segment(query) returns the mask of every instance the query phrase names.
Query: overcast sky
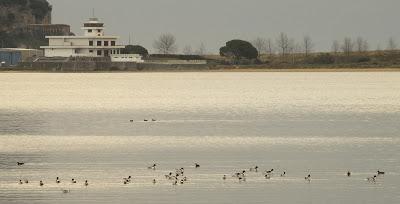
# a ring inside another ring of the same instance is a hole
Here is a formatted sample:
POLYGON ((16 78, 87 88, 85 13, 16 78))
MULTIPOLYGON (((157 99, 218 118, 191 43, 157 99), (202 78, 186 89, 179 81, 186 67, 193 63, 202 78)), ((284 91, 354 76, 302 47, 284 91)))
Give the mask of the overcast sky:
POLYGON ((280 32, 285 32, 290 36, 300 41, 304 35, 310 35, 315 43, 317 50, 329 50, 334 39, 342 39, 347 36, 355 38, 360 35, 368 40, 372 49, 379 47, 386 48, 388 37, 394 37, 400 41, 400 0, 49 0, 53 7, 53 23, 71 24, 73 33, 82 34, 80 29, 82 22, 92 15, 92 8, 95 8, 95 15, 105 22, 107 34, 117 35, 121 36, 121 43, 127 43, 130 33, 132 37, 132 43, 142 45, 151 50, 153 42, 161 33, 171 33, 175 35, 181 49, 186 45, 191 45, 194 49, 203 42, 209 52, 216 52, 228 40, 235 39, 252 40, 257 37, 262 37, 275 39, 280 32))

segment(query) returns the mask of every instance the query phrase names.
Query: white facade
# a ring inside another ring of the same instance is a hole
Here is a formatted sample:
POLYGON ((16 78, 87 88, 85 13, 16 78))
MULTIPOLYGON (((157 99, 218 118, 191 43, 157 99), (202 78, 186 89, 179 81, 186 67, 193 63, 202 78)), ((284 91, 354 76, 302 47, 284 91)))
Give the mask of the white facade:
POLYGON ((113 54, 120 54, 121 50, 126 46, 116 45, 119 38, 118 36, 106 36, 104 33, 104 23, 99 22, 97 18, 92 18, 85 22, 82 28, 84 31, 84 36, 46 36, 47 39, 49 39, 49 46, 41 46, 45 51, 45 57, 78 57, 80 56, 85 57, 108 57, 113 54))
POLYGON ((114 54, 110 55, 112 63, 113 62, 129 62, 144 63, 144 60, 143 60, 141 55, 137 54, 114 54))

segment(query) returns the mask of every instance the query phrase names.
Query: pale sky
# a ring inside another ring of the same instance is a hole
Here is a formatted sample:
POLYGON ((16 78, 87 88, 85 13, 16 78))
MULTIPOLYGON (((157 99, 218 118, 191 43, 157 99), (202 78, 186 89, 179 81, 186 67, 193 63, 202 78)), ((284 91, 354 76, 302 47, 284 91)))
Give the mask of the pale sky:
POLYGON ((271 38, 275 41, 277 35, 281 32, 285 32, 291 37, 300 41, 304 35, 310 35, 316 45, 315 50, 329 50, 334 39, 340 40, 347 36, 354 38, 361 36, 369 41, 371 49, 376 49, 379 44, 382 49, 386 48, 389 37, 394 37, 400 41, 400 26, 398 22, 400 18, 400 0, 394 0, 139 0, 49 0, 53 7, 53 23, 59 23, 70 24, 74 33, 81 35, 80 25, 88 18, 92 16, 92 8, 94 8, 96 17, 100 18, 106 25, 106 34, 117 35, 121 36, 121 43, 127 44, 130 33, 132 37, 132 43, 143 45, 151 51, 153 42, 161 33, 170 33, 176 36, 180 50, 187 45, 191 45, 194 49, 204 42, 208 52, 216 53, 225 42, 232 39, 252 40, 258 37, 271 38))

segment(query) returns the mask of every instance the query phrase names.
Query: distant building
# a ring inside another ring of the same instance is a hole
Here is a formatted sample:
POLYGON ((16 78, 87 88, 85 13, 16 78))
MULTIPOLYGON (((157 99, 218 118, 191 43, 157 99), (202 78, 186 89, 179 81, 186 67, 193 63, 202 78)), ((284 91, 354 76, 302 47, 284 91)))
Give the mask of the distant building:
POLYGON ((15 66, 22 61, 32 61, 38 58, 43 56, 43 51, 41 50, 32 49, 14 48, 0 48, 0 66, 15 66))
POLYGON ((85 22, 82 28, 84 31, 84 36, 46 36, 47 39, 49 39, 49 45, 40 47, 44 49, 45 57, 107 57, 121 53, 121 49, 125 48, 125 46, 117 45, 117 42, 119 38, 118 36, 106 36, 104 33, 104 24, 96 18, 90 18, 89 21, 85 22))

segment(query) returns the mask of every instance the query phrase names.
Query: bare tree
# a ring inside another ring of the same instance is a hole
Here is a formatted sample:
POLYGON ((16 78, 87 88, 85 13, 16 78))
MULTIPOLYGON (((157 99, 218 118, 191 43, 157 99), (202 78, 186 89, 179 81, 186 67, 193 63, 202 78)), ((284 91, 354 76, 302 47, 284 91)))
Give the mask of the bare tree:
POLYGON ((272 56, 274 53, 274 45, 272 40, 271 39, 267 39, 266 44, 267 51, 270 56, 272 56))
POLYGON ((278 39, 277 37, 276 45, 278 48, 280 53, 284 58, 288 52, 288 51, 290 44, 288 36, 284 33, 282 31, 279 35, 278 39))
POLYGON ((392 51, 397 49, 397 45, 396 40, 392 37, 390 37, 388 41, 387 50, 392 51))
POLYGON ((345 54, 346 56, 350 56, 353 51, 354 45, 351 38, 347 37, 346 37, 343 42, 342 46, 342 50, 345 54))
POLYGON ((260 55, 266 53, 267 49, 267 45, 265 44, 267 44, 265 39, 259 37, 257 38, 256 39, 252 41, 252 45, 258 50, 259 54, 260 55))
POLYGON ((304 35, 303 42, 303 46, 302 44, 303 52, 304 52, 306 57, 308 57, 311 52, 313 51, 314 45, 314 44, 310 36, 306 35, 305 37, 304 35))
POLYGON ((369 47, 369 45, 367 41, 368 40, 363 39, 362 37, 358 37, 356 41, 356 47, 357 51, 361 53, 364 52, 368 51, 369 47))
POLYGON ((195 53, 196 53, 196 54, 201 56, 206 54, 207 51, 206 50, 205 44, 203 43, 201 43, 198 47, 195 53))
POLYGON ((164 54, 171 54, 177 52, 178 47, 177 47, 176 43, 176 39, 174 35, 170 34, 162 34, 158 39, 154 41, 153 46, 159 53, 164 54))
POLYGON ((332 51, 335 55, 336 54, 340 52, 340 45, 339 41, 335 40, 334 40, 332 44, 332 51))
POLYGON ((190 45, 186 45, 183 49, 183 54, 188 55, 192 55, 193 54, 192 47, 190 45))
POLYGON ((289 38, 288 47, 288 52, 291 56, 292 60, 292 64, 295 64, 297 55, 300 53, 301 53, 302 49, 302 45, 296 42, 295 39, 291 38, 290 40, 289 38))

